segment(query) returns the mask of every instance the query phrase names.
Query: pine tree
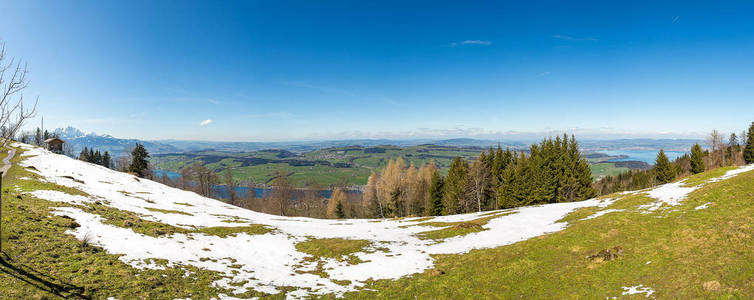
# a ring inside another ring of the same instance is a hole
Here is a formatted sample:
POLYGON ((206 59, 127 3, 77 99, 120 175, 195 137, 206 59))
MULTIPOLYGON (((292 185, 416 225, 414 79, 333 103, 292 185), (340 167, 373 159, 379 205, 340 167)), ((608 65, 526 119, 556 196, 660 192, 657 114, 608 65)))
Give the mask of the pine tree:
POLYGON ((345 214, 343 206, 342 201, 337 201, 336 209, 335 210, 335 214, 337 218, 341 219, 345 218, 345 214))
POLYGON ((102 164, 102 155, 100 151, 98 150, 96 150, 92 159, 91 158, 91 162, 95 164, 100 165, 102 164))
POLYGON ((460 213, 463 210, 461 205, 464 201, 464 190, 468 168, 467 162, 459 157, 455 157, 452 161, 445 180, 443 204, 443 214, 448 215, 460 213))
POLYGON ((704 155, 703 151, 700 145, 697 142, 691 149, 690 163, 691 167, 691 174, 697 174, 705 171, 704 155))
POLYGON ((102 159, 102 165, 107 168, 111 168, 112 164, 112 159, 108 151, 105 151, 105 152, 102 159))
POLYGON ((88 147, 84 147, 80 153, 79 156, 79 160, 84 161, 89 161, 89 150, 86 148, 88 147))
POLYGON ((740 147, 737 135, 735 133, 731 133, 730 137, 729 138, 729 144, 728 142, 729 147, 736 148, 740 147))
POLYGON ((509 159, 510 154, 508 150, 505 154, 502 150, 499 144, 496 150, 494 159, 492 163, 491 171, 493 176, 497 179, 499 185, 499 180, 506 165, 506 159, 505 155, 507 154, 509 159))
POLYGON ((443 203, 444 181, 443 177, 436 170, 432 175, 431 184, 429 188, 429 193, 428 202, 425 208, 425 215, 430 216, 437 216, 442 215, 443 211, 443 203))
POLYGON ((750 164, 754 163, 754 122, 752 122, 752 123, 748 130, 746 137, 746 144, 744 148, 744 154, 743 152, 744 159, 747 164, 750 164))
POLYGON ((134 149, 131 154, 132 158, 132 161, 129 167, 128 171, 135 173, 140 177, 146 177, 149 171, 149 167, 147 159, 150 157, 147 151, 143 145, 139 143, 137 143, 134 149))
POLYGON ((670 182, 675 179, 675 172, 672 165, 671 165, 669 160, 662 149, 661 149, 657 156, 654 169, 655 177, 658 183, 662 184, 670 182))
POLYGON ((590 166, 587 160, 581 157, 578 148, 578 143, 572 134, 569 146, 569 151, 576 162, 577 162, 576 175, 578 183, 578 191, 576 197, 573 201, 578 201, 592 198, 596 196, 597 192, 592 185, 593 180, 590 166))
MULTIPOLYGON (((497 202, 498 208, 510 208, 518 206, 518 202, 513 192, 518 182, 516 177, 518 168, 518 164, 517 164, 515 159, 511 159, 511 161, 506 168, 502 171, 501 178, 501 182, 498 188, 497 198, 497 202)), ((512 153, 508 150, 506 150, 506 154, 512 156, 512 153)))
POLYGON ((34 137, 34 141, 36 146, 41 146, 44 144, 44 140, 42 132, 40 128, 36 128, 35 134, 34 137))

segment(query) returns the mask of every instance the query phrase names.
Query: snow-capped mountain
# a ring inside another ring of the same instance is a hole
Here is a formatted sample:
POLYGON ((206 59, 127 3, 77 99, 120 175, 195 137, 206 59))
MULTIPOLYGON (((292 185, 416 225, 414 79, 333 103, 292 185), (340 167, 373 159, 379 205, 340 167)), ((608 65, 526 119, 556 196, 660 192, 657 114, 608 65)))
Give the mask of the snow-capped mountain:
POLYGON ((117 138, 107 134, 98 134, 94 132, 84 132, 76 128, 70 126, 65 128, 58 128, 53 131, 71 147, 74 154, 78 154, 84 147, 91 148, 97 150, 110 152, 114 156, 120 156, 134 146, 137 142, 143 144, 149 152, 154 154, 158 153, 181 152, 181 150, 173 146, 157 142, 134 139, 125 139, 117 138))

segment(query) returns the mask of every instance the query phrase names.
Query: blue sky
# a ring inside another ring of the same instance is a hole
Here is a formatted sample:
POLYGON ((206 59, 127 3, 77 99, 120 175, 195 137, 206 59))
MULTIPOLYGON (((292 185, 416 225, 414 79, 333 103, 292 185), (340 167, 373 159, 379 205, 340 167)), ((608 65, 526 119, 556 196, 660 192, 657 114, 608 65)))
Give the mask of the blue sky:
POLYGON ((694 137, 714 129, 739 132, 754 120, 754 19, 754 3, 747 1, 664 2, 652 1, 538 2, 491 2, 323 1, 154 1, 89 1, 10 1, 0 12, 0 36, 6 43, 7 53, 28 62, 32 83, 25 95, 40 97, 40 115, 44 115, 46 127, 74 126, 83 130, 134 138, 254 141, 355 138, 457 137, 501 138, 568 130, 582 137, 694 137))

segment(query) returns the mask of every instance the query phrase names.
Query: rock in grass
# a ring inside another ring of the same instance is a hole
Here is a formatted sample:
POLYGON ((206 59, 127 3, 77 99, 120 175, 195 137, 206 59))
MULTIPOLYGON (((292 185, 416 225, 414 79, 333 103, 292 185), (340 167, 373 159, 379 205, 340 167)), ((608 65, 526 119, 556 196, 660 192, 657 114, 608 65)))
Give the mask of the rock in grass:
POLYGON ((617 259, 623 255, 623 247, 617 245, 616 247, 604 249, 594 254, 587 257, 590 261, 596 262, 609 261, 617 259))
POLYGON ((708 281, 703 283, 703 289, 707 291, 719 291, 721 288, 721 284, 717 281, 708 281))

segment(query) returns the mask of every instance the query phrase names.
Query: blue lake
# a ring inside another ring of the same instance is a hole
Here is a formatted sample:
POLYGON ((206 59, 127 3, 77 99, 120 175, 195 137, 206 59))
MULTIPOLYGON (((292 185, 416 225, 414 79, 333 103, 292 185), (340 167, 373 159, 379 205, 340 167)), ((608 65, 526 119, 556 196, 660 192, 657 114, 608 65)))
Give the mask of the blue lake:
MULTIPOLYGON (((627 158, 610 160, 613 161, 642 161, 647 163, 653 165, 656 159, 659 150, 601 150, 596 152, 604 153, 612 156, 623 155, 629 156, 627 158)), ((683 151, 665 151, 666 156, 672 161, 681 156, 687 153, 683 151)))

